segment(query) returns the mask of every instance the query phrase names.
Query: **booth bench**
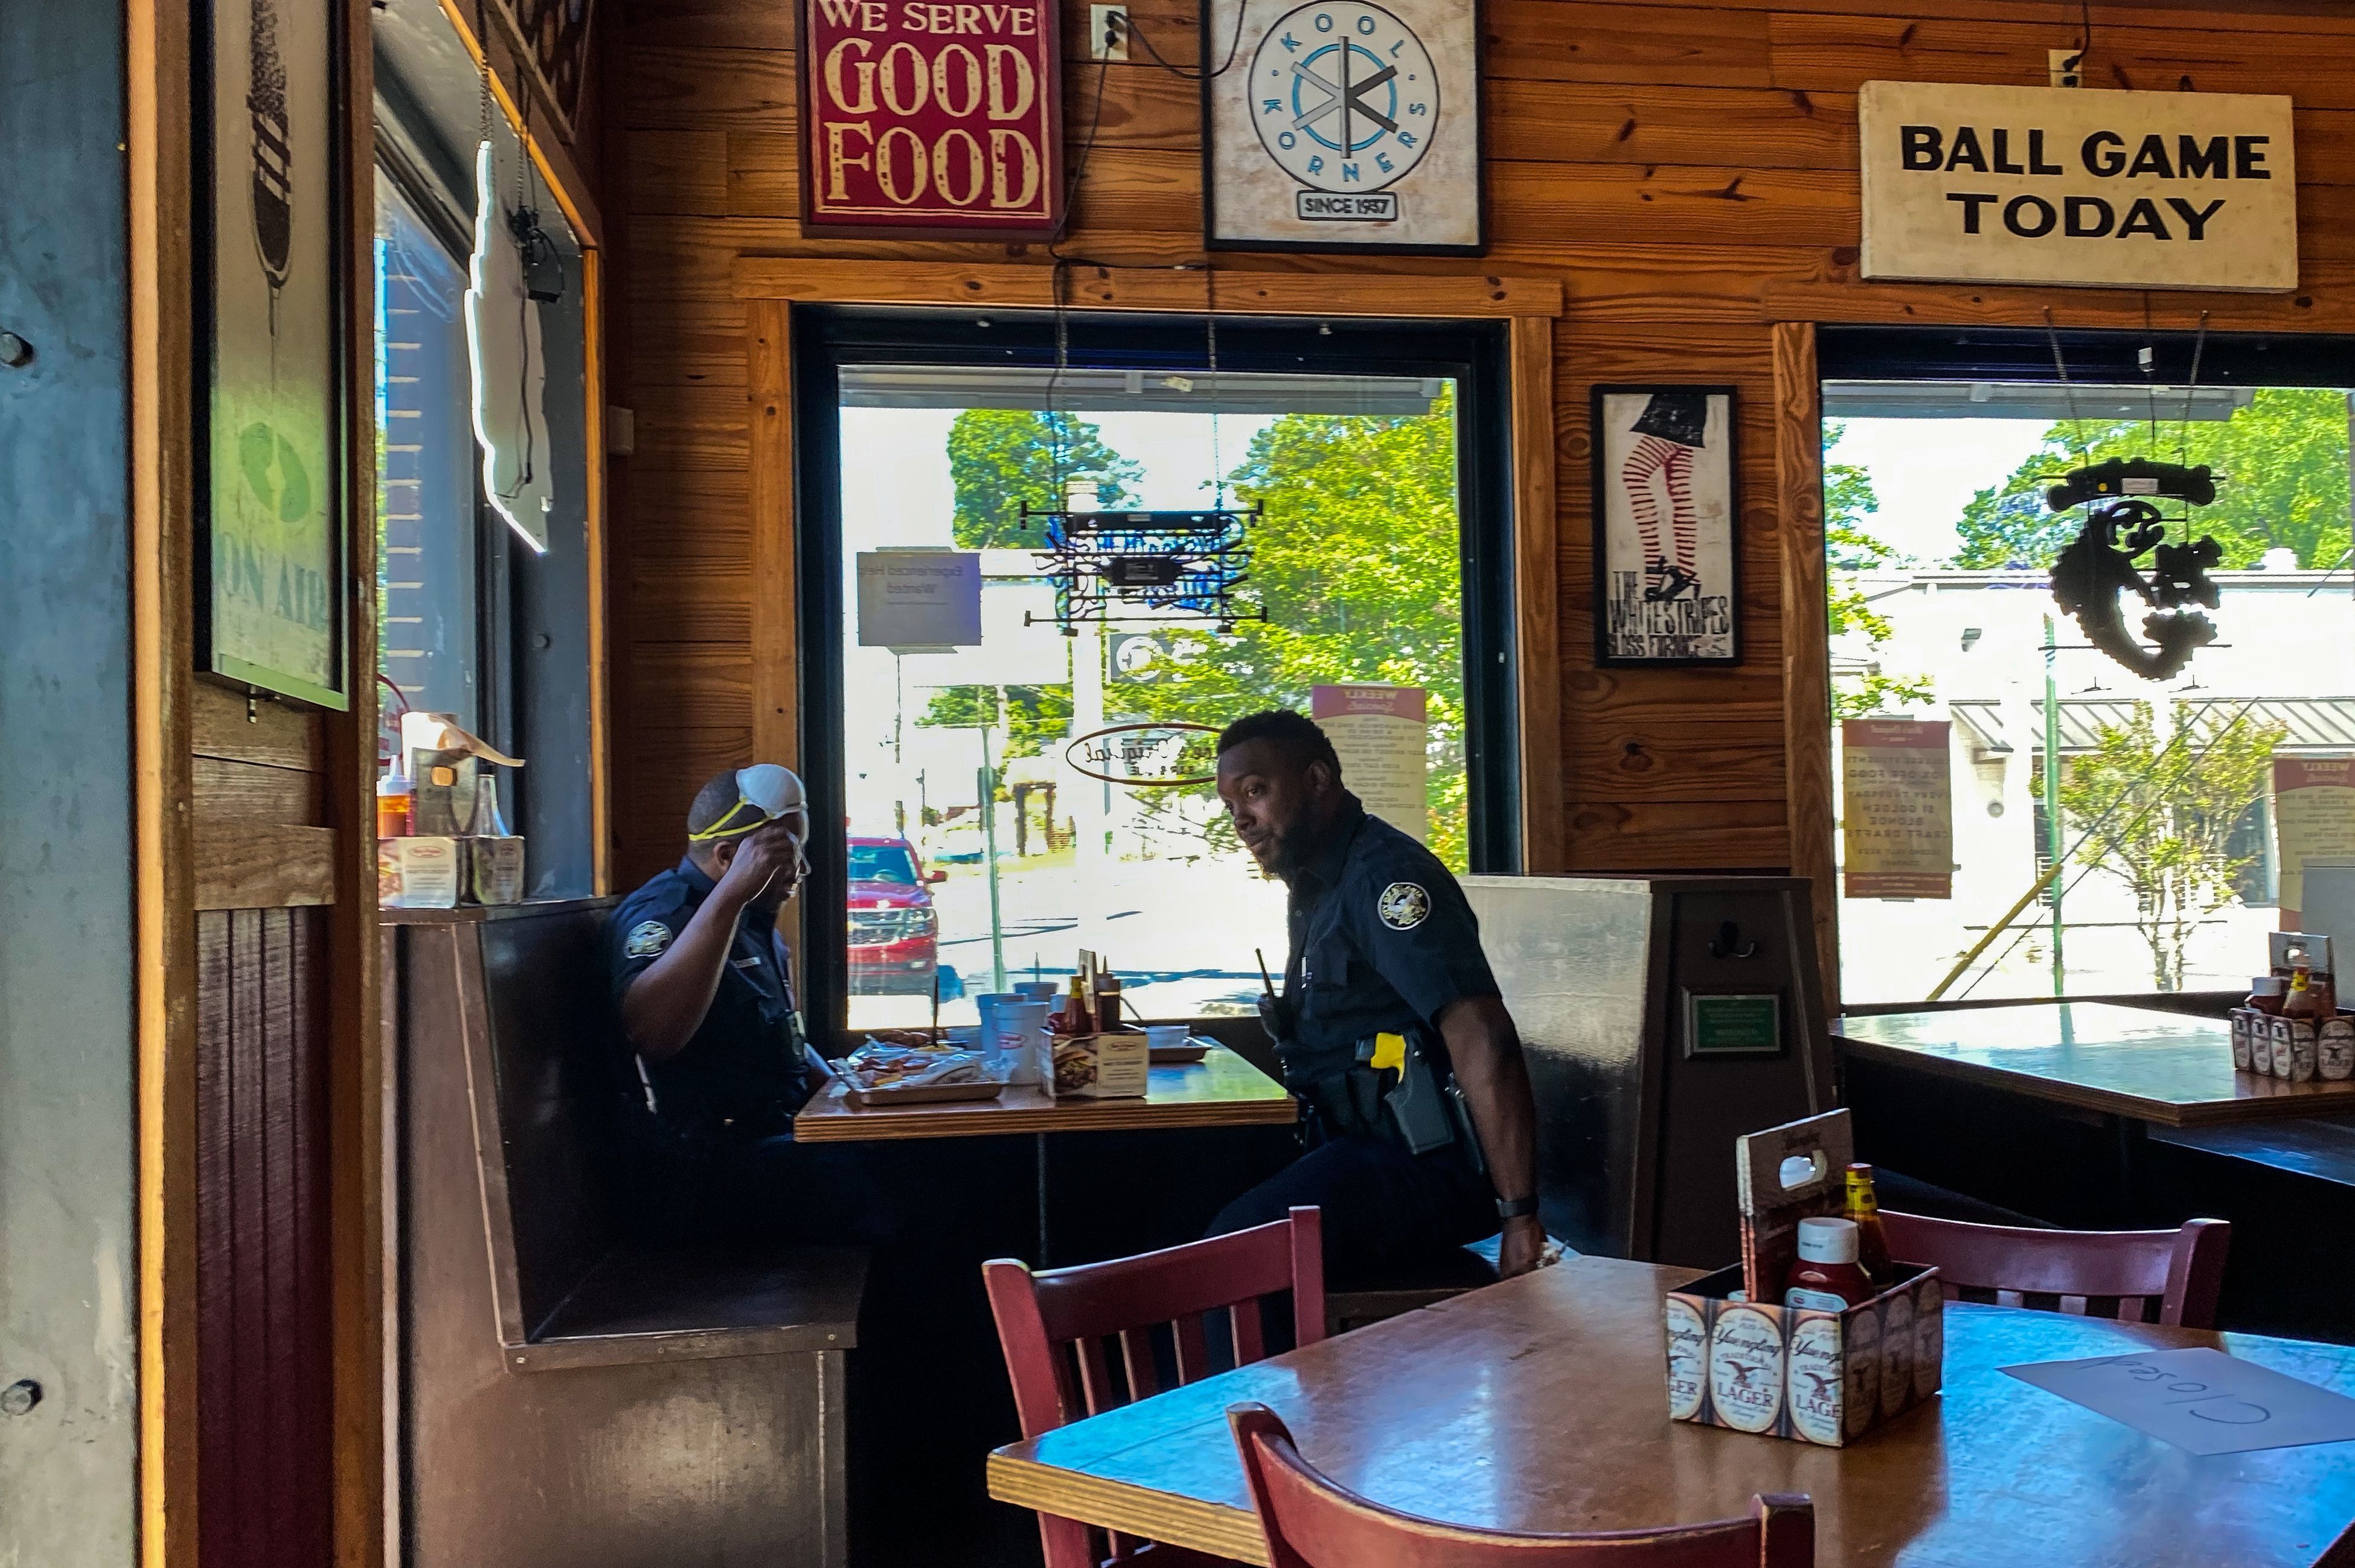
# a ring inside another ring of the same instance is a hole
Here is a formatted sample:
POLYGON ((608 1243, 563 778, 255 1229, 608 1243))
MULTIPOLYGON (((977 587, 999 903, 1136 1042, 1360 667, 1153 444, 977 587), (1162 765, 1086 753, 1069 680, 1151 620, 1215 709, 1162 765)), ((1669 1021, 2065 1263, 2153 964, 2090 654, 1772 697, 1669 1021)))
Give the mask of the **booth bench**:
POLYGON ((854 1347, 867 1259, 857 1248, 661 1251, 625 1241, 615 1220, 602 1073, 624 1059, 612 1034, 599 939, 610 899, 483 909, 384 912, 383 978, 395 1131, 385 1165, 388 1360, 389 1452, 400 1466, 395 1559, 421 1568, 626 1568, 845 1563, 844 1354, 854 1347))

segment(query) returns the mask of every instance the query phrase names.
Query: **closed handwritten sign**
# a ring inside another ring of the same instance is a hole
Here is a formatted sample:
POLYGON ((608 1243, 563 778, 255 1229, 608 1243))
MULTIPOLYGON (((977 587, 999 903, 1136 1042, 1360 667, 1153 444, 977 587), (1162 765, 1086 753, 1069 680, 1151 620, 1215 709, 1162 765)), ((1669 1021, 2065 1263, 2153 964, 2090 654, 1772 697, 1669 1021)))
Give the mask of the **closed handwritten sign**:
POLYGON ((931 0, 802 0, 800 66, 804 228, 839 234, 917 232, 1028 234, 1052 231, 1062 206, 1058 13, 1051 0, 1008 4, 934 3, 931 0))
POLYGON ((2139 92, 1878 81, 1865 83, 1859 100, 1863 214, 1861 269, 1866 278, 2242 291, 2290 291, 2297 285, 2296 180, 2289 98, 2183 92, 2139 92))
POLYGON ((2355 1440, 2355 1400, 2255 1363, 2205 1348, 2134 1351, 2083 1360, 2006 1366, 2000 1371, 2192 1454, 2212 1455, 2355 1440))

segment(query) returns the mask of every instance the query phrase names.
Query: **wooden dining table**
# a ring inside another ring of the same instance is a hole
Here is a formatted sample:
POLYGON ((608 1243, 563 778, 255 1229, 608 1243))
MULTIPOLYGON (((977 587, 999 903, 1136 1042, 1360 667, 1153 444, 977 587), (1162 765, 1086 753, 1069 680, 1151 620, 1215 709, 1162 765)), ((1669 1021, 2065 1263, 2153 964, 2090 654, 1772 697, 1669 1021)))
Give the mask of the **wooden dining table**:
POLYGON ((1145 1130, 1291 1124, 1298 1119, 1297 1104, 1284 1086, 1227 1046, 1207 1042, 1209 1048, 1199 1062, 1151 1066, 1143 1097, 1058 1098, 1039 1085, 1007 1086, 993 1099, 862 1108, 849 1098, 839 1078, 815 1095, 794 1118, 794 1137, 803 1144, 1000 1135, 1145 1130))
POLYGON ((1256 1400, 1284 1417, 1307 1459, 1342 1485, 1393 1508, 1455 1523, 1526 1531, 1597 1531, 1742 1517, 1753 1493, 1805 1492, 1815 1503, 1819 1568, 2299 1568, 2355 1563, 2355 1442, 2200 1457, 2001 1373, 2006 1365, 2207 1345, 2339 1392, 2355 1395, 2355 1349, 1951 1302, 1945 1308, 1944 1392, 1840 1450, 1669 1420, 1659 1297, 1694 1272, 1598 1257, 1581 1258, 1116 1409, 994 1453, 987 1467, 995 1498, 1252 1563, 1268 1561, 1224 1416, 1228 1404, 1256 1400))

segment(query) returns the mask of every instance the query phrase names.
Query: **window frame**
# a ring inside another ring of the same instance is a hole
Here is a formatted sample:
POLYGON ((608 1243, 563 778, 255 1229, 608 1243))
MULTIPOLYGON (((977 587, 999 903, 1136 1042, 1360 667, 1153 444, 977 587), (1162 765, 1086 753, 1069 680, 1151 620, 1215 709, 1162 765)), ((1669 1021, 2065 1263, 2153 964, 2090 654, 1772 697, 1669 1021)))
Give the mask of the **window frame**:
MULTIPOLYGON (((1818 411, 1823 383, 1851 380, 1997 381, 2061 384, 2064 379, 2054 359, 2066 367, 2066 380, 2086 385, 2186 384, 2196 363, 2198 386, 2336 390, 2355 389, 2355 334, 2208 332, 2178 327, 2041 328, 2025 326, 1866 325, 1817 323, 1813 325, 1814 389, 1818 411), (2146 346, 2154 352, 2147 374, 2138 357, 2146 346)), ((2014 1005, 2025 1000, 2116 1000, 2169 994, 2148 989, 2127 993, 2095 991, 2053 997, 2000 997, 1839 1003, 1838 1010, 1859 1016, 2014 1005)), ((1841 895, 1836 874, 1823 895, 1832 912, 1830 951, 1818 959, 1837 998, 1844 963, 1838 914, 1841 895)), ((1838 829, 1828 771, 1823 786, 1805 806, 1828 826, 1827 869, 1837 864, 1838 829)), ((2264 869, 2277 901, 2278 859, 2269 833, 2264 869)), ((1828 589, 1831 571, 1827 552, 1818 580, 1828 589)), ((2049 898, 2039 898, 2033 908, 2049 909, 2049 898)), ((1815 421, 1819 448, 1823 420, 1815 421)), ((2270 830, 2270 805, 2263 815, 2270 830)))
MULTIPOLYGON (((1465 693, 1468 865, 1473 873, 1520 871, 1523 842, 1510 323, 1507 317, 1437 320, 1220 315, 1217 361, 1222 369, 1450 378, 1455 384, 1465 693)), ((838 368, 845 364, 1007 364, 1051 367, 1057 362, 1058 314, 1036 309, 974 310, 802 304, 791 305, 794 606, 799 706, 796 742, 803 759, 841 758, 844 628, 838 368)), ((812 870, 802 895, 804 1012, 816 1039, 834 1040, 848 1032, 847 791, 836 766, 805 770, 813 827, 812 870)), ((1208 373, 1210 347, 1203 316, 1089 309, 1060 316, 1068 364, 1106 368, 1151 368, 1208 373)))

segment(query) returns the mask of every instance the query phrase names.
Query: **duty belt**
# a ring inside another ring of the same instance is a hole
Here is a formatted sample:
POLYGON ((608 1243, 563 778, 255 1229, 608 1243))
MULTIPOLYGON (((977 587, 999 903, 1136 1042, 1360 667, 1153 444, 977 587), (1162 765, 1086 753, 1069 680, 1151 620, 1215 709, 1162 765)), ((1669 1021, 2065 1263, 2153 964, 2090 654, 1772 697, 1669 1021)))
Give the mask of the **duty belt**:
POLYGON ((1287 1083, 1307 1101, 1327 1136, 1378 1137, 1419 1156, 1438 1152, 1460 1142, 1476 1168, 1486 1169, 1476 1130, 1452 1072, 1439 1068, 1421 1025, 1402 1034, 1383 1032, 1359 1040, 1349 1063, 1312 1074, 1286 1074, 1287 1083))

